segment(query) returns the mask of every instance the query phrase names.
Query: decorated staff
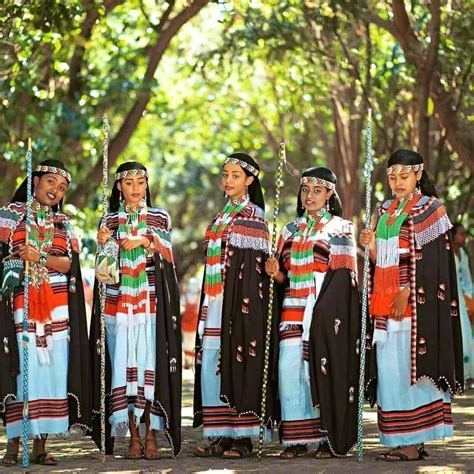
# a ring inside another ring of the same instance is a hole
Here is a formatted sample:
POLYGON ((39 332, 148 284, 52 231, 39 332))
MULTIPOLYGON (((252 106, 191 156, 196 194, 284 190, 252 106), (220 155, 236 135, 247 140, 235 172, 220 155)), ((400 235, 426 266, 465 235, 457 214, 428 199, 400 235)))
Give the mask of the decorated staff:
MULTIPOLYGON (((260 461, 262 455, 265 427, 266 401, 267 392, 268 374, 271 336, 272 328, 272 316, 274 296, 274 280, 270 279, 269 298, 266 335, 265 344, 265 353, 261 405, 261 416, 258 451, 257 456, 260 461)), ((274 203, 274 208, 272 230, 271 253, 272 257, 275 257, 277 233, 277 220, 279 212, 280 202, 280 193, 283 182, 283 166, 286 162, 286 152, 285 143, 281 142, 279 152, 279 163, 276 176, 276 189, 274 203)))
MULTIPOLYGON (((105 328, 105 299, 106 285, 103 281, 99 286, 100 308, 100 327, 101 331, 100 336, 100 419, 101 449, 101 456, 102 462, 105 462, 105 455, 106 451, 105 444, 106 439, 105 430, 106 426, 105 415, 105 393, 106 389, 105 384, 105 353, 106 349, 105 328)), ((105 222, 105 218, 108 212, 108 164, 109 126, 107 114, 103 115, 103 157, 102 180, 102 214, 103 222, 105 222)))
MULTIPOLYGON (((358 411, 358 424, 357 453, 359 462, 363 461, 363 418, 364 398, 365 376, 366 342, 366 322, 368 306, 368 280, 370 268, 370 258, 369 246, 366 245, 364 251, 363 283, 362 296, 362 312, 361 316, 360 361, 359 388, 358 411)), ((364 177, 366 185, 365 229, 369 229, 371 225, 371 198, 372 192, 371 175, 373 168, 372 145, 372 126, 371 119, 372 111, 369 107, 368 114, 366 136, 366 158, 364 168, 364 177)))
MULTIPOLYGON (((24 291, 24 301, 23 322, 22 326, 23 332, 22 343, 23 349, 23 415, 22 438, 22 465, 25 469, 29 467, 29 449, 28 445, 29 425, 28 386, 29 388, 28 377, 29 360, 28 357, 28 344, 29 340, 28 331, 29 295, 30 276, 29 267, 29 261, 25 261, 24 291)), ((25 245, 29 245, 29 238, 32 216, 32 144, 31 137, 28 140, 28 148, 26 156, 27 186, 26 219, 26 230, 25 245)))

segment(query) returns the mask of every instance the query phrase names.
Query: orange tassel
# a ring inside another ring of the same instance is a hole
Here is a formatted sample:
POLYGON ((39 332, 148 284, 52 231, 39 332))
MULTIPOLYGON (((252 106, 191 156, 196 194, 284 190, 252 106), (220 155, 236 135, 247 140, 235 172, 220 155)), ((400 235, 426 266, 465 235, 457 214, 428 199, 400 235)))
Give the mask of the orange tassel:
POLYGON ((30 309, 29 320, 43 324, 49 322, 52 318, 54 295, 49 284, 44 282, 37 288, 30 285, 29 294, 29 307, 30 309))

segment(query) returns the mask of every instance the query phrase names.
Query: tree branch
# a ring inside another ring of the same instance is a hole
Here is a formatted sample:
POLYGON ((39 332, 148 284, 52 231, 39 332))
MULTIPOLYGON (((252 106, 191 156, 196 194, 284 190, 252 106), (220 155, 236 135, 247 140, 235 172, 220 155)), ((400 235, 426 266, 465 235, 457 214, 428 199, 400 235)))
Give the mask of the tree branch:
MULTIPOLYGON (((128 113, 118 132, 110 142, 109 153, 109 166, 113 166, 119 156, 127 146, 132 135, 139 123, 150 99, 151 95, 151 89, 149 85, 163 56, 171 41, 185 23, 189 21, 203 8, 208 4, 210 0, 195 0, 186 7, 171 20, 148 51, 149 62, 142 83, 142 89, 138 92, 136 101, 128 113)), ((102 164, 100 159, 90 170, 85 180, 88 186, 93 186, 99 182, 102 164)), ((83 189, 77 188, 70 199, 74 202, 82 202, 85 198, 83 189)))

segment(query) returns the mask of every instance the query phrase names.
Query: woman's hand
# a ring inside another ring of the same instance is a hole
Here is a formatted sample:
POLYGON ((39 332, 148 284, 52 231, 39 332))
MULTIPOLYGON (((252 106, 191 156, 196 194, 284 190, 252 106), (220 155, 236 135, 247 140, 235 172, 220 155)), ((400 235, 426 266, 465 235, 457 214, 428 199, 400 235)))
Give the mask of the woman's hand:
POLYGON ((376 262, 376 253, 377 255, 376 245, 375 232, 376 224, 374 216, 372 216, 371 221, 371 229, 365 229, 361 232, 359 240, 360 245, 365 248, 368 245, 369 251, 370 260, 374 263, 376 262))
POLYGON ((111 237, 111 231, 105 226, 103 227, 101 227, 97 235, 97 240, 100 245, 104 245, 111 237))
POLYGON ((19 248, 19 254, 21 258, 25 261, 32 262, 39 262, 40 258, 40 254, 39 251, 32 246, 30 245, 20 245, 19 248))
POLYGON ((405 287, 396 295, 391 306, 391 315, 395 320, 400 321, 403 319, 405 312, 407 308, 410 294, 410 289, 405 287))
POLYGON ((369 245, 369 249, 375 249, 375 233, 373 230, 369 229, 365 229, 361 231, 359 242, 362 247, 367 247, 365 246, 369 245))
POLYGON ((126 250, 132 250, 140 246, 142 246, 146 249, 150 246, 150 242, 148 238, 144 236, 132 236, 121 241, 121 246, 126 250))
POLYGON ((279 270, 279 263, 277 259, 273 257, 271 257, 266 260, 265 265, 265 270, 268 276, 272 277, 273 278, 278 274, 279 270))
POLYGON ((279 284, 283 284, 285 282, 286 276, 279 268, 279 264, 278 259, 271 257, 266 260, 265 265, 265 272, 279 284))

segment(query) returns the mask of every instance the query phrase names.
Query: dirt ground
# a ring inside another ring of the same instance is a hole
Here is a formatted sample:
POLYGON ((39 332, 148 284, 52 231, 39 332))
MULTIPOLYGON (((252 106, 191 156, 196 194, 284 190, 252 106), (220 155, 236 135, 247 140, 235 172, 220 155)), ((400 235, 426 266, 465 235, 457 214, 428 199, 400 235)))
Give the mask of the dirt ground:
MULTIPOLYGON (((281 460, 278 456, 280 448, 276 441, 265 446, 263 459, 258 461, 255 454, 249 458, 241 460, 205 459, 194 457, 192 453, 194 446, 202 442, 201 431, 192 429, 192 373, 185 370, 184 377, 183 408, 183 447, 180 457, 172 459, 168 449, 162 448, 162 459, 155 461, 131 461, 123 458, 128 442, 127 438, 116 443, 116 455, 107 457, 106 462, 102 463, 97 449, 90 439, 72 435, 66 438, 48 439, 48 450, 59 459, 58 465, 51 467, 31 465, 27 472, 100 472, 104 473, 125 472, 134 473, 147 472, 180 473, 195 472, 229 473, 254 472, 296 472, 300 473, 319 472, 329 473, 338 472, 365 472, 369 473, 388 472, 441 472, 445 473, 474 472, 474 390, 469 391, 464 397, 456 398, 452 408, 455 426, 455 438, 444 441, 429 442, 426 446, 429 456, 425 461, 390 463, 376 460, 377 455, 382 449, 378 442, 375 410, 367 408, 365 413, 364 452, 364 461, 359 463, 354 449, 347 458, 335 458, 327 460, 317 460, 309 455, 293 460, 281 460)), ((22 472, 21 465, 14 468, 0 467, 2 473, 22 472)), ((6 442, 5 430, 1 428, 0 433, 0 449, 4 451, 6 442)), ((164 438, 159 437, 160 446, 165 446, 164 438)))

